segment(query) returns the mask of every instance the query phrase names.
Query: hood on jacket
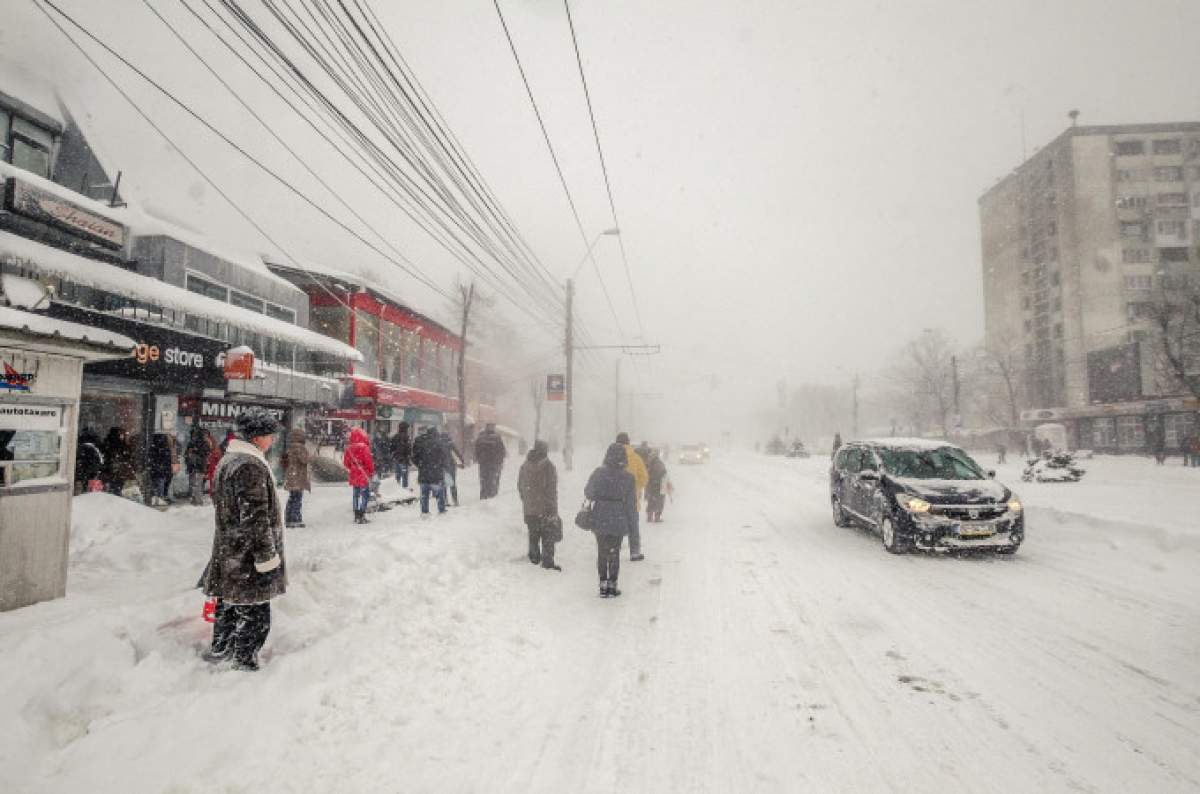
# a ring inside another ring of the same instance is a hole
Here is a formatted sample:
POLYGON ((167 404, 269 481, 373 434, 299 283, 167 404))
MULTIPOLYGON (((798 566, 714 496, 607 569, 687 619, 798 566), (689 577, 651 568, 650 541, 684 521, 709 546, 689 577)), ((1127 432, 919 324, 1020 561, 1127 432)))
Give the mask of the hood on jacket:
POLYGON ((527 454, 527 462, 534 463, 544 460, 548 457, 548 447, 545 441, 537 440, 527 454))
POLYGON ((305 444, 305 433, 303 429, 299 427, 294 427, 289 432, 289 443, 301 444, 305 444))
POLYGON ((370 440, 366 432, 361 428, 356 427, 351 430, 349 439, 351 444, 360 443, 370 446, 370 440))
POLYGON ((604 459, 604 465, 616 468, 620 468, 624 469, 628 463, 628 459, 625 445, 618 443, 612 443, 607 450, 604 459))

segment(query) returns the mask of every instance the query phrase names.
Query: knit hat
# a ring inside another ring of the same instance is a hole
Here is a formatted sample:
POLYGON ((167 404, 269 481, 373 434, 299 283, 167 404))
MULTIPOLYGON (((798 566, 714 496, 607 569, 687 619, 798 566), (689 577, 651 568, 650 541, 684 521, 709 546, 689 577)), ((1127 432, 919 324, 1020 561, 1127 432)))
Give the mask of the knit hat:
POLYGON ((630 439, 628 433, 620 432, 616 438, 616 443, 623 444, 630 444, 630 439))
POLYGON ((245 409, 236 419, 237 428, 242 437, 248 440, 258 437, 277 434, 279 424, 272 413, 260 407, 253 406, 245 409))

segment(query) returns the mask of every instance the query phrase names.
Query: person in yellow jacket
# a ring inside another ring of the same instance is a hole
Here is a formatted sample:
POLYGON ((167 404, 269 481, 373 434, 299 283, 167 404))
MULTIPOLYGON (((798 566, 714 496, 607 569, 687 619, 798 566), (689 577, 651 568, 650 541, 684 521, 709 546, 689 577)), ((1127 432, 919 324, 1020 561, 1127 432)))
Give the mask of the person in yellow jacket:
MULTIPOLYGON (((625 449, 627 461, 626 470, 633 475, 635 483, 637 511, 640 516, 640 506, 643 492, 649 480, 649 474, 644 462, 640 456, 631 445, 629 435, 624 432, 617 434, 616 442, 622 445, 625 449)), ((629 536, 630 560, 635 561, 643 560, 644 556, 641 551, 640 538, 640 520, 635 522, 629 536)))

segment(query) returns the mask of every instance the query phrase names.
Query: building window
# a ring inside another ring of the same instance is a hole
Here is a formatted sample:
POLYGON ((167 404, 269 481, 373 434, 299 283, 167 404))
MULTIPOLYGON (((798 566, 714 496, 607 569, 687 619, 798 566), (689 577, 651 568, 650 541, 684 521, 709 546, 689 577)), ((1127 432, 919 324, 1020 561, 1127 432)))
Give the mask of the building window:
POLYGON ((290 323, 295 325, 296 319, 296 314, 294 310, 289 308, 270 303, 265 303, 265 314, 270 317, 290 323))
POLYGON ((1148 290, 1152 289, 1153 276, 1145 275, 1126 275, 1124 278, 1125 287, 1128 289, 1143 290, 1148 290))
POLYGON ((1156 231, 1159 236, 1172 236, 1181 239, 1186 239, 1186 226, 1184 221, 1176 220, 1160 220, 1156 222, 1156 231))
POLYGON ((403 384, 411 386, 419 386, 420 380, 420 337, 415 331, 406 330, 402 332, 403 362, 403 384))
POLYGON ((53 148, 53 137, 50 132, 29 122, 18 116, 12 116, 11 121, 11 128, 9 136, 11 140, 10 157, 13 165, 45 178, 51 178, 51 155, 53 148))
POLYGON ((190 273, 186 275, 186 288, 190 291, 223 302, 228 302, 228 291, 224 287, 200 277, 190 273))
POLYGON ((1031 302, 1029 296, 1024 296, 1022 299, 1022 308, 1026 310, 1031 309, 1031 302))
POLYGON ((1158 249, 1160 262, 1189 262, 1189 249, 1186 247, 1163 247, 1158 249))
POLYGON ((1127 316, 1130 321, 1149 318, 1153 316, 1154 310, 1154 304, 1147 302, 1131 302, 1127 304, 1127 316))
POLYGON ((0 107, 0 161, 11 162, 11 146, 10 142, 11 114, 0 107))
POLYGON ((381 372, 381 378, 390 383, 399 384, 403 382, 403 359, 404 355, 402 333, 403 329, 394 323, 386 320, 382 323, 381 372))
POLYGON ((1168 155, 1179 154, 1182 152, 1180 139, 1165 139, 1163 140, 1155 140, 1152 144, 1152 150, 1155 155, 1168 155))
POLYGON ((1142 181, 1138 170, 1134 169, 1117 169, 1116 174, 1116 181, 1121 182, 1135 182, 1142 181))
POLYGON ((1187 290, 1191 282, 1188 274, 1180 274, 1176 275, 1163 275, 1159 276, 1161 286, 1163 290, 1187 290))
POLYGON ((1056 323, 1053 330, 1054 338, 1059 339, 1063 338, 1063 327, 1062 323, 1056 323))
POLYGON ((1033 325, 1031 320, 1027 319, 1024 322, 1024 332, 1028 333, 1032 332, 1033 325))
POLYGON ((1050 282, 1051 286, 1059 286, 1061 282, 1060 272, 1054 270, 1050 275, 1050 282))
POLYGON ((1128 156, 1133 155, 1140 155, 1144 154, 1144 142, 1140 140, 1126 140, 1122 141, 1117 141, 1115 145, 1116 154, 1128 156))
POLYGON ((1193 181, 1200 181, 1200 165, 1194 165, 1189 167, 1190 176, 1193 181))
POLYGON ((1123 449, 1134 449, 1143 447, 1145 443, 1145 431, 1142 417, 1138 416, 1117 417, 1117 445, 1123 449))
POLYGON ((1182 192, 1176 193, 1161 193, 1157 194, 1157 202, 1158 206, 1188 206, 1188 198, 1187 194, 1182 192))
POLYGON ((1122 254, 1122 261, 1126 264, 1135 264, 1148 263, 1151 261, 1150 256, 1150 249, 1144 248, 1134 248, 1132 249, 1123 249, 1122 254))
POLYGON ((1167 167, 1158 167, 1154 168, 1154 180, 1157 182, 1179 182, 1183 180, 1183 171, 1182 167, 1176 166, 1171 166, 1167 167))
POLYGON ((1092 420, 1092 439, 1093 447, 1100 449, 1110 449, 1116 446, 1115 420, 1112 418, 1098 418, 1092 420))
POLYGON ((1184 414, 1170 414, 1165 417, 1165 440, 1167 448, 1178 448, 1182 446, 1182 442, 1195 429, 1195 415, 1190 413, 1184 414))
POLYGON ((259 313, 264 313, 264 301, 247 294, 239 292, 235 290, 230 290, 229 302, 233 305, 259 313))
POLYGON ((1059 297, 1055 297, 1053 301, 1053 310, 1056 312, 1061 312, 1062 308, 1062 299, 1059 297))
POLYGON ((1116 202, 1117 209, 1140 209, 1145 208, 1147 200, 1145 196, 1135 195, 1118 195, 1116 202))
POLYGON ((1136 222, 1122 221, 1120 224, 1120 233, 1123 238, 1144 238, 1145 234, 1145 228, 1143 222, 1136 222))

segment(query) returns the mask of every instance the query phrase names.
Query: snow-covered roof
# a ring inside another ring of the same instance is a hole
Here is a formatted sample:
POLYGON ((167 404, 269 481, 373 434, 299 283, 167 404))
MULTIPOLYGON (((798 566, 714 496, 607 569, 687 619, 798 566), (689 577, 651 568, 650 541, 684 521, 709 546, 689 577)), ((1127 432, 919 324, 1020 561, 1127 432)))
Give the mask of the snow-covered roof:
POLYGON ((362 356, 357 350, 337 340, 281 320, 192 292, 179 287, 58 249, 6 232, 0 232, 0 254, 28 261, 37 270, 67 278, 82 285, 123 295, 161 307, 232 325, 343 359, 362 361, 362 356))
POLYGON ((82 343, 97 347, 110 348, 116 353, 127 354, 135 345, 135 341, 123 335, 90 326, 62 320, 9 307, 0 307, 0 328, 20 330, 34 335, 82 343))
POLYGON ((60 124, 65 125, 65 121, 57 92, 53 84, 40 75, 13 61, 0 58, 0 91, 22 102, 60 124))
POLYGON ((862 439, 851 443, 860 443, 887 447, 920 450, 927 450, 938 449, 955 446, 948 441, 936 439, 910 438, 899 437, 887 437, 883 438, 872 438, 862 439))

